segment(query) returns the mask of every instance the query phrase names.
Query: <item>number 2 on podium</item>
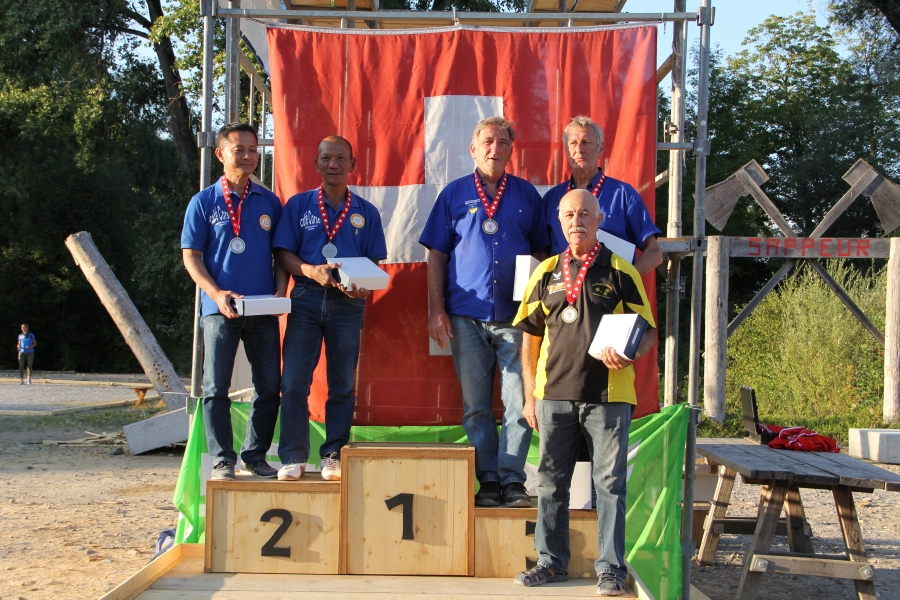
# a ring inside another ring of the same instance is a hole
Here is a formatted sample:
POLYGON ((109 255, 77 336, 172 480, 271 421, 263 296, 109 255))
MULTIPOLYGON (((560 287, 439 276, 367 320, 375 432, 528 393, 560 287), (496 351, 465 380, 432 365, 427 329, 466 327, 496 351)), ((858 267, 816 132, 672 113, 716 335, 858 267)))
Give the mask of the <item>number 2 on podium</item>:
POLYGON ((413 529, 413 501, 414 495, 409 493, 400 493, 391 498, 384 500, 389 511, 398 506, 402 506, 402 534, 401 539, 410 540, 414 540, 413 529))

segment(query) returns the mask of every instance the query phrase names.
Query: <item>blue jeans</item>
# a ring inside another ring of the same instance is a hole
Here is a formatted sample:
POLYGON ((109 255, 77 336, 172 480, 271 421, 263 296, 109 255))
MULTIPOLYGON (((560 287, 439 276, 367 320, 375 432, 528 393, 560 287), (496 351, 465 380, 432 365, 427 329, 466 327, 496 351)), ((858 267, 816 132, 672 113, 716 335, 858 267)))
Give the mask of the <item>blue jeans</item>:
POLYGON ((595 564, 596 574, 613 573, 624 580, 627 574, 624 556, 628 436, 633 409, 631 404, 618 402, 597 404, 563 401, 537 400, 536 413, 540 434, 540 461, 538 471, 538 521, 535 534, 535 548, 539 553, 538 563, 557 572, 567 570, 570 557, 569 516, 569 490, 574 470, 579 434, 583 431, 592 459, 592 473, 596 494, 599 556, 595 564))
POLYGON ((320 449, 320 456, 339 451, 348 442, 355 408, 354 384, 360 346, 360 338, 366 301, 349 297, 336 288, 326 288, 311 282, 296 283, 291 293, 292 307, 288 320, 283 346, 282 405, 279 457, 283 464, 308 463, 310 448, 308 399, 314 371, 319 361, 323 339, 325 347, 328 396, 325 407, 326 438, 320 449))
POLYGON ((252 380, 255 390, 248 421, 245 441, 240 455, 244 462, 264 460, 272 441, 279 410, 280 362, 280 335, 277 316, 252 316, 229 319, 219 313, 202 317, 203 336, 205 349, 202 387, 203 417, 209 453, 215 458, 236 463, 230 408, 231 402, 228 396, 238 344, 242 339, 251 370, 252 380))
POLYGON ((521 366, 522 331, 508 323, 483 321, 461 316, 449 316, 453 335, 450 341, 456 371, 461 384, 464 409, 462 425, 470 441, 476 448, 476 477, 480 483, 497 482, 503 485, 515 482, 525 483, 524 467, 533 431, 523 416, 524 394, 521 366), (504 409, 501 431, 498 435, 496 420, 492 409, 494 378, 497 362, 501 372, 501 393, 504 409))

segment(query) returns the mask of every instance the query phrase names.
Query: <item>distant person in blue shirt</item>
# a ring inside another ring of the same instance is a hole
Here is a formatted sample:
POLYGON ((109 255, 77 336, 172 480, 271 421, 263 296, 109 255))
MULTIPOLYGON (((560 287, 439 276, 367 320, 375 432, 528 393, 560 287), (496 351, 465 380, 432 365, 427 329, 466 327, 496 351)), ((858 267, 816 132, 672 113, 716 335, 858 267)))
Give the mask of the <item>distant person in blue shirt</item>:
POLYGON ((27 385, 33 384, 31 378, 34 353, 34 349, 36 346, 36 342, 34 334, 30 333, 28 324, 23 323, 20 327, 21 332, 18 336, 17 345, 20 379, 20 385, 25 385, 25 374, 27 369, 27 385))
POLYGON ((186 211, 181 243, 184 264, 192 279, 201 289, 201 321, 204 338, 202 410, 209 454, 214 458, 212 479, 233 479, 237 456, 234 449, 229 393, 238 344, 242 340, 250 366, 255 393, 248 421, 246 438, 241 454, 244 469, 264 478, 274 478, 278 472, 264 460, 273 438, 279 407, 281 355, 278 317, 273 315, 239 316, 233 300, 252 295, 286 295, 287 274, 273 263, 272 242, 282 211, 282 203, 273 193, 249 179, 258 164, 257 130, 245 123, 230 123, 219 129, 215 153, 225 169, 221 179, 192 198, 186 211))
POLYGON ((551 256, 564 252, 568 244, 558 217, 559 204, 563 196, 571 189, 588 189, 598 198, 602 217, 599 229, 629 242, 642 251, 634 266, 642 277, 661 264, 663 257, 656 238, 661 232, 654 223, 641 197, 631 185, 605 175, 598 165, 603 148, 603 130, 587 116, 575 116, 564 129, 563 140, 572 174, 570 179, 550 189, 544 196, 545 219, 551 235, 551 256))
POLYGON ((443 349, 449 339, 456 370, 461 383, 464 409, 462 424, 476 451, 476 475, 481 487, 474 500, 477 506, 531 507, 531 501, 526 491, 524 467, 533 431, 523 416, 524 395, 521 367, 521 331, 511 324, 520 303, 513 297, 516 255, 531 255, 544 259, 550 242, 539 194, 529 182, 504 172, 511 157, 514 134, 512 124, 502 117, 491 117, 477 123, 469 150, 477 165, 474 173, 453 181, 439 193, 419 241, 428 248, 429 336, 443 349), (501 373, 501 392, 504 410, 500 435, 492 409, 495 368, 499 361, 501 373))
POLYGON ((321 472, 323 480, 339 480, 341 476, 340 450, 348 442, 355 408, 355 376, 360 347, 360 338, 368 290, 343 287, 333 276, 342 258, 365 257, 376 263, 388 257, 380 213, 372 204, 350 191, 347 182, 356 165, 351 144, 340 136, 328 136, 318 146, 315 167, 323 182, 318 188, 292 196, 285 205, 284 215, 275 235, 274 245, 278 263, 295 278, 291 296, 292 304, 283 344, 282 408, 279 456, 284 466, 278 472, 278 480, 298 480, 304 473, 310 452, 308 399, 314 371, 319 361, 323 339, 325 347, 328 394, 325 406, 326 439, 319 449, 321 472), (335 264, 326 264, 329 257, 335 264))

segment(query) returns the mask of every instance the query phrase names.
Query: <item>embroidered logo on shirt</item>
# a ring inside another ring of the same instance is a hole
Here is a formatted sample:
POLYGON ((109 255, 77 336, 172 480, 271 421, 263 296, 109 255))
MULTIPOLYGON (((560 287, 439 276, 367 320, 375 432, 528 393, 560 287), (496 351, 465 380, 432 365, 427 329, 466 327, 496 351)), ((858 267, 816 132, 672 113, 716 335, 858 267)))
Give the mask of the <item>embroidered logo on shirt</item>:
POLYGON ((299 226, 304 228, 308 230, 312 230, 322 224, 320 217, 315 214, 310 210, 307 210, 306 212, 299 221, 299 226))
POLYGON ((350 221, 351 225, 352 225, 358 229, 363 227, 365 224, 365 220, 363 216, 357 213, 350 216, 350 221))
POLYGON ((223 208, 217 205, 214 208, 210 216, 209 221, 211 225, 216 227, 221 226, 225 224, 230 223, 230 218, 228 212, 223 208))
POLYGON ((565 284, 563 283, 559 283, 561 284, 556 284, 548 286, 547 290, 548 294, 551 294, 566 290, 565 289, 565 284))
POLYGON ((468 212, 473 214, 477 212, 479 203, 481 202, 480 199, 476 199, 472 200, 467 200, 463 203, 467 206, 468 212))
POLYGON ((592 284, 592 293, 596 296, 600 298, 606 299, 610 298, 613 292, 612 287, 606 284, 598 282, 592 284))
POLYGON ((560 272, 556 272, 554 273, 553 274, 553 280, 560 280, 562 276, 562 273, 560 272))
POLYGON ((271 229, 271 218, 265 214, 261 216, 259 221, 262 228, 267 231, 271 229))

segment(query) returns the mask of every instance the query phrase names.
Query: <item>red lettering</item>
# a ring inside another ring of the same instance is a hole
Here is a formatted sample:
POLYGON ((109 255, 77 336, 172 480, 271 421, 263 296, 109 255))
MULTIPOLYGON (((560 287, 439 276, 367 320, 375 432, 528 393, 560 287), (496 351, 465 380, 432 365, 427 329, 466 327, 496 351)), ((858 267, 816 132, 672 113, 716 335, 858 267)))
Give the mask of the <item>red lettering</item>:
POLYGON ((761 253, 760 238, 749 238, 748 243, 750 249, 749 256, 760 256, 761 253))
POLYGON ((830 244, 833 240, 830 238, 824 238, 820 240, 820 257, 831 257, 834 255, 830 251, 830 244))
POLYGON ((801 256, 806 256, 807 249, 814 249, 816 240, 809 238, 803 238, 801 245, 801 256))
POLYGON ((837 253, 839 257, 849 257, 851 254, 851 246, 852 240, 849 239, 845 240, 847 243, 846 253, 842 251, 842 240, 838 239, 837 242, 837 253))
POLYGON ((784 242, 785 256, 789 256, 789 249, 797 249, 797 238, 786 238, 784 242))
POLYGON ((766 238, 766 256, 770 256, 770 248, 773 248, 775 256, 778 256, 778 250, 780 238, 766 238))
POLYGON ((857 241, 856 257, 863 256, 869 257, 868 251, 870 243, 868 239, 861 239, 857 241))

